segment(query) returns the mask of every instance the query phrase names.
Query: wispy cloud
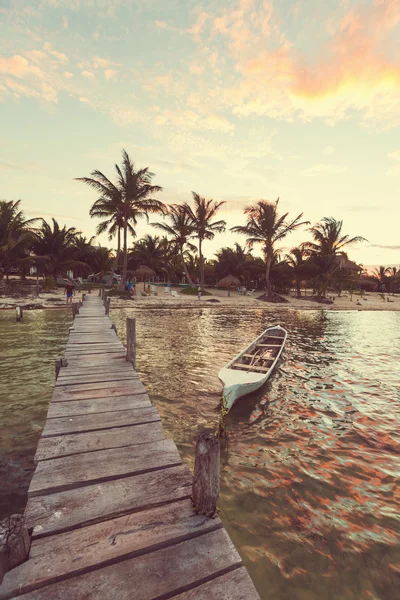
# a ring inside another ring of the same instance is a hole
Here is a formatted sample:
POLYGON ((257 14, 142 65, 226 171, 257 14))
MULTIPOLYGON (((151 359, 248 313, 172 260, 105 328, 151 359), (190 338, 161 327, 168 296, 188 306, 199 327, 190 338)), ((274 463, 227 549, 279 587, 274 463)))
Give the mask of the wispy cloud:
POLYGON ((400 150, 396 150, 398 151, 394 151, 388 154, 389 159, 397 161, 400 161, 400 150))
POLYGON ((347 170, 347 166, 343 166, 328 164, 317 164, 302 171, 301 174, 303 176, 315 176, 321 174, 342 174, 347 170))
POLYGON ((327 155, 331 155, 335 152, 335 148, 334 147, 329 145, 330 146, 326 146, 323 150, 323 154, 327 155))
POLYGON ((368 247, 376 248, 392 250, 400 250, 400 245, 386 245, 376 244, 372 244, 368 247))
POLYGON ((91 79, 95 79, 95 77, 94 73, 90 71, 85 70, 81 72, 81 75, 86 78, 91 79))

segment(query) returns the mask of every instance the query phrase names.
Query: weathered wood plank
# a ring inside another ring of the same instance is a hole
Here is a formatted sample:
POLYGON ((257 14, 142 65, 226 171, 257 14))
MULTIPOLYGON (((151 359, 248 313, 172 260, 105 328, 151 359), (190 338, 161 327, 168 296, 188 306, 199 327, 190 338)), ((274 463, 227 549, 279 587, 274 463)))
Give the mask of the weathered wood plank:
POLYGON ((226 532, 222 529, 217 530, 157 551, 137 557, 57 583, 21 596, 22 600, 63 600, 70 598, 81 600, 95 597, 98 600, 108 600, 115 598, 122 600, 152 600, 159 597, 170 596, 197 585, 210 578, 214 578, 240 566, 241 560, 226 532))
POLYGON ((118 429, 108 429, 85 433, 70 434, 45 438, 41 436, 35 456, 35 462, 42 460, 110 448, 114 448, 151 442, 159 440, 165 439, 165 436, 161 421, 146 424, 142 424, 117 428, 118 429))
POLYGON ((133 373, 125 372, 127 373, 121 373, 115 374, 109 373, 90 375, 75 375, 67 377, 59 377, 55 383, 55 387, 73 386, 78 384, 105 383, 113 383, 123 381, 128 381, 132 379, 136 379, 133 373))
POLYGON ((212 520, 195 515, 190 500, 183 500, 175 503, 93 525, 69 532, 34 541, 31 548, 29 562, 15 569, 6 576, 2 589, 3 597, 7 598, 17 593, 23 593, 37 589, 75 575, 107 565, 184 541, 222 527, 219 519, 212 520))
POLYGON ((42 436, 44 437, 97 430, 115 428, 131 425, 148 423, 161 420, 159 413, 155 407, 135 409, 120 411, 82 415, 49 419, 46 423, 42 436))
POLYGON ((104 481, 178 465, 182 463, 179 453, 173 441, 166 439, 152 443, 102 450, 43 461, 38 463, 28 491, 28 497, 58 492, 104 481))
POLYGON ((140 408, 150 407, 151 403, 147 394, 138 394, 136 395, 99 398, 88 400, 81 400, 61 402, 51 402, 49 408, 47 418, 55 418, 106 412, 110 412, 140 408))
POLYGON ((174 600, 261 600, 249 576, 245 567, 240 567, 190 590, 174 596, 174 600))
POLYGON ((29 498, 25 512, 27 527, 33 527, 33 538, 42 537, 59 532, 66 531, 92 523, 102 521, 170 502, 190 497, 191 493, 192 477, 190 472, 184 465, 179 466, 84 487, 48 495, 29 498))
POLYGON ((52 397, 52 401, 57 402, 67 401, 81 399, 98 398, 114 396, 121 396, 134 394, 141 394, 146 393, 144 386, 138 378, 133 378, 129 380, 124 380, 119 383, 113 382, 103 382, 96 384, 86 384, 63 386, 55 388, 52 397))

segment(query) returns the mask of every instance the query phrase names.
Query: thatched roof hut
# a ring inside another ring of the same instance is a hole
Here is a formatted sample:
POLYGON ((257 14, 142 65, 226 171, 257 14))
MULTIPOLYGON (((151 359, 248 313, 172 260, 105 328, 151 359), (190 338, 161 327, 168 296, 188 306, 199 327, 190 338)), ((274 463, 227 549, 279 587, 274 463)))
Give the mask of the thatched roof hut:
POLYGON ((347 257, 343 256, 338 256, 337 258, 337 262, 339 266, 340 269, 345 269, 353 272, 358 273, 362 271, 362 267, 361 267, 354 262, 348 259, 347 257))
POLYGON ((229 289, 236 288, 241 285, 240 280, 232 275, 228 275, 222 279, 218 282, 216 287, 220 288, 229 289))
POLYGON ((133 272, 134 277, 135 277, 141 281, 149 281, 153 278, 154 278, 156 274, 152 269, 145 265, 141 265, 139 268, 134 271, 133 272))

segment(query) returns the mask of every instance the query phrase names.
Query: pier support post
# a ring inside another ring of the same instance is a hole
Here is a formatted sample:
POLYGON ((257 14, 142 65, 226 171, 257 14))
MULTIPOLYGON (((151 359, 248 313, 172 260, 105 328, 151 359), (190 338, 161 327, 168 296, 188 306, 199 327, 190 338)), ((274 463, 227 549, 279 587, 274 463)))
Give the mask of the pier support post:
POLYGON ((55 369, 56 379, 58 378, 59 372, 61 368, 61 367, 65 367, 68 366, 68 362, 66 358, 60 358, 55 361, 55 369))
POLYGON ((136 319, 129 317, 126 320, 126 329, 127 345, 126 360, 132 363, 134 368, 136 367, 136 319))
POLYGON ((86 294, 82 294, 82 302, 84 302, 86 297, 86 294))
POLYGON ((111 329, 115 331, 115 332, 117 336, 117 328, 115 324, 113 323, 112 322, 111 329))
POLYGON ((105 307, 105 314, 108 315, 109 315, 109 312, 110 308, 111 298, 106 298, 105 307))
POLYGON ((28 559, 31 540, 28 530, 25 526, 25 522, 22 515, 17 514, 9 517, 0 523, 0 585, 5 574, 13 568, 19 565, 23 562, 28 559))
POLYGON ((16 309, 16 321, 19 321, 23 319, 23 307, 21 306, 17 306, 16 309))
POLYGON ((220 464, 220 442, 218 438, 210 433, 204 433, 199 436, 196 445, 194 475, 192 497, 193 505, 197 514, 205 515, 212 518, 216 513, 217 502, 219 494, 220 464))
POLYGON ((100 298, 101 296, 101 289, 103 288, 99 288, 98 295, 100 298))

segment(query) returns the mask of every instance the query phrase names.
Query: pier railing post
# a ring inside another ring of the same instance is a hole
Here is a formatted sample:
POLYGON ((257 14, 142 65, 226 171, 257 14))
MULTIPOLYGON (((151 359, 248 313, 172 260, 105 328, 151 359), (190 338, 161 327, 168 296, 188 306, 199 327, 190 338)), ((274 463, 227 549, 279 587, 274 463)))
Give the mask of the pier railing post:
POLYGON ((219 494, 220 464, 220 443, 219 438, 210 433, 203 433, 198 437, 195 454, 194 481, 193 479, 192 501, 197 514, 205 515, 212 518, 216 513, 217 502, 219 494))
POLYGON ((101 289, 103 288, 99 288, 98 295, 100 298, 101 296, 101 289))
POLYGON ((109 315, 109 312, 110 308, 111 298, 106 298, 105 307, 105 314, 108 315, 109 315))
POLYGON ((136 319, 129 317, 126 320, 126 329, 127 345, 126 360, 132 363, 135 369, 136 363, 136 319))
POLYGON ((0 523, 0 585, 6 573, 23 562, 28 559, 31 541, 29 533, 22 515, 17 514, 9 517, 0 523))

